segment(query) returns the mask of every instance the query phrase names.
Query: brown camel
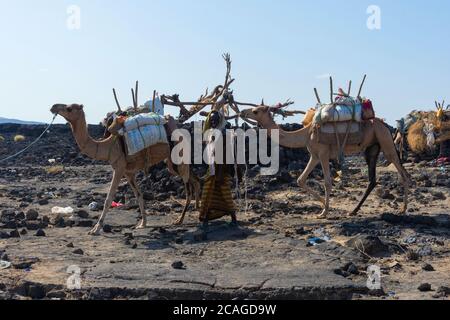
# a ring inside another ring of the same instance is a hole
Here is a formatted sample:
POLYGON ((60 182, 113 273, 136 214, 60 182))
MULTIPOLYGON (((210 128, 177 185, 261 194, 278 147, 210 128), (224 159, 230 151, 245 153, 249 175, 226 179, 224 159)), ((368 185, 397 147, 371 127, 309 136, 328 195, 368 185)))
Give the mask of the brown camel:
MULTIPOLYGON (((56 104, 51 109, 51 113, 60 115, 65 118, 70 124, 76 141, 82 153, 95 160, 106 161, 110 163, 114 171, 112 183, 105 202, 103 211, 98 222, 90 232, 91 235, 98 235, 102 230, 107 213, 115 197, 117 190, 122 178, 125 177, 130 185, 139 203, 141 221, 137 224, 136 228, 141 229, 146 227, 146 216, 143 195, 136 181, 135 176, 138 171, 149 168, 167 159, 170 159, 170 148, 168 144, 158 144, 146 149, 135 155, 130 157, 126 156, 121 143, 117 136, 113 136, 101 141, 96 141, 89 135, 83 109, 83 105, 74 104, 70 105, 56 104)), ((192 198, 192 193, 195 193, 196 205, 199 206, 200 188, 200 183, 190 170, 190 165, 178 165, 178 174, 182 177, 186 190, 186 203, 182 217, 187 210, 192 198)))
MULTIPOLYGON (((257 121, 262 127, 268 130, 268 134, 271 136, 273 130, 279 130, 279 141, 280 145, 290 148, 307 148, 310 153, 311 157, 307 166, 298 180, 299 186, 304 189, 313 196, 316 200, 321 202, 325 208, 319 217, 326 218, 329 212, 329 206, 332 183, 332 179, 330 171, 330 160, 339 158, 339 151, 336 145, 319 144, 318 139, 318 134, 311 122, 313 118, 311 109, 304 118, 309 120, 307 120, 304 128, 293 132, 287 132, 281 129, 275 122, 273 118, 273 113, 280 113, 279 107, 270 107, 262 105, 251 109, 247 109, 241 112, 241 117, 257 121), (317 193, 307 186, 307 178, 320 162, 324 174, 325 184, 325 200, 317 193)), ((358 145, 347 145, 344 151, 345 155, 356 154, 364 151, 369 170, 369 185, 359 204, 350 215, 356 215, 376 185, 376 167, 377 161, 380 151, 382 151, 387 160, 393 163, 398 171, 404 187, 404 204, 401 212, 403 214, 407 211, 408 197, 408 188, 410 184, 410 180, 409 175, 400 162, 394 144, 393 139, 389 130, 380 119, 374 119, 369 121, 364 121, 362 126, 363 130, 363 142, 358 145)))
MULTIPOLYGON (((450 116, 450 112, 445 107, 445 100, 441 103, 435 102, 436 107, 436 111, 424 112, 418 112, 419 117, 415 123, 411 125, 407 132, 407 136, 406 138, 411 151, 416 154, 423 154, 429 151, 434 151, 435 146, 444 142, 450 139, 450 124, 449 120, 450 116), (425 131, 427 130, 434 135, 438 135, 434 142, 435 145, 429 145, 425 131)), ((399 139, 404 139, 404 137, 399 137, 399 139)))

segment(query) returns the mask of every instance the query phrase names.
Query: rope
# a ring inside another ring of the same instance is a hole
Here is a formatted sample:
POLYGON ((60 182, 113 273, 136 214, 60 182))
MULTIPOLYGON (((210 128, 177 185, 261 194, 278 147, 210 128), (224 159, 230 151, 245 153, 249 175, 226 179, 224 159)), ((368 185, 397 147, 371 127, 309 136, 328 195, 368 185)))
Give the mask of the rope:
POLYGON ((38 138, 30 144, 25 148, 17 153, 5 158, 0 160, 0 163, 2 163, 14 158, 20 155, 29 149, 41 139, 50 128, 53 124, 57 116, 57 114, 55 114, 51 122, 38 138))

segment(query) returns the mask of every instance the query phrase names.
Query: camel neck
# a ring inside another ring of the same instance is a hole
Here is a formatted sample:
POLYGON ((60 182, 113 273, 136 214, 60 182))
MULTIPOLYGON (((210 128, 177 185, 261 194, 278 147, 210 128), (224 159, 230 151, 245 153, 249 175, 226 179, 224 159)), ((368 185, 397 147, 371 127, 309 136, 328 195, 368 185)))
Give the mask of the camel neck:
POLYGON ((76 141, 82 153, 92 159, 102 161, 111 161, 111 154, 114 153, 112 149, 113 149, 116 140, 111 137, 102 141, 96 141, 89 135, 85 117, 81 117, 80 119, 70 124, 76 141))
POLYGON ((306 148, 308 139, 310 133, 309 126, 299 130, 290 132, 283 130, 280 126, 276 124, 272 117, 261 123, 262 127, 268 130, 268 135, 272 138, 273 131, 278 129, 279 135, 279 144, 284 147, 291 148, 306 148))

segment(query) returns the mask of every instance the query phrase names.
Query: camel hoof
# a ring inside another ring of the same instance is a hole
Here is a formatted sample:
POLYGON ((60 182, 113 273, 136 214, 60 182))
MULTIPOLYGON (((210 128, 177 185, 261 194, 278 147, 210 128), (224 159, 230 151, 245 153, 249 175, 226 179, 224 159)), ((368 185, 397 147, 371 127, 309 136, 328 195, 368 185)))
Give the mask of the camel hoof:
POLYGON ((88 234, 94 236, 99 236, 102 228, 100 225, 96 225, 88 234))
POLYGON ((146 222, 143 221, 141 222, 137 225, 135 227, 136 230, 141 230, 146 228, 146 222))
POLYGON ((358 212, 354 211, 349 213, 348 212, 348 217, 354 217, 358 215, 358 212))
POLYGON ((318 219, 327 219, 328 217, 328 210, 324 209, 320 215, 319 214, 318 219))
POLYGON ((174 222, 173 223, 174 226, 178 226, 182 225, 184 221, 181 219, 179 219, 174 222))

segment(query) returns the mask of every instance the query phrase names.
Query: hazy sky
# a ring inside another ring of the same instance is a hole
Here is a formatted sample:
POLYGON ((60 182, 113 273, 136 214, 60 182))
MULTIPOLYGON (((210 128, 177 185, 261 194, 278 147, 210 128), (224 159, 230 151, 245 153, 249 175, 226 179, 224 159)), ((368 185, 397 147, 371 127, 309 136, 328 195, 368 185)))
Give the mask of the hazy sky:
POLYGON ((373 100, 378 116, 392 122, 414 108, 432 108, 436 99, 450 99, 450 2, 446 0, 347 0, 343 1, 325 0, 306 1, 298 0, 230 0, 226 1, 204 0, 86 0, 82 1, 42 0, 0 0, 0 116, 45 122, 50 120, 49 107, 55 103, 84 103, 89 123, 98 123, 107 111, 115 107, 111 89, 117 88, 122 105, 131 105, 130 89, 136 79, 141 83, 140 102, 150 97, 154 89, 166 94, 179 93, 184 100, 196 100, 205 89, 223 82, 225 68, 220 54, 227 51, 232 54, 235 97, 243 101, 259 102, 264 96, 266 103, 275 103, 290 98, 296 101, 296 108, 304 109, 316 103, 312 88, 318 87, 323 100, 328 100, 329 92, 327 75, 333 75, 336 85, 347 86, 347 81, 352 79, 356 88, 365 72, 369 76, 363 93, 373 100), (367 23, 369 5, 377 5, 381 10, 381 30, 369 30, 367 23), (77 5, 81 11, 81 30, 70 30, 67 26, 69 5, 77 5))

